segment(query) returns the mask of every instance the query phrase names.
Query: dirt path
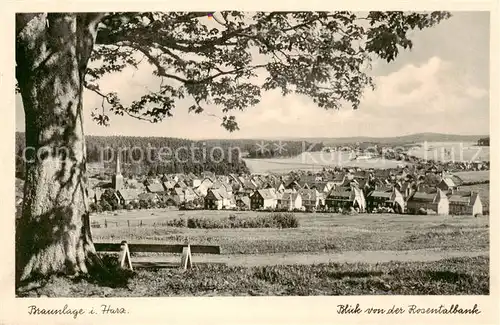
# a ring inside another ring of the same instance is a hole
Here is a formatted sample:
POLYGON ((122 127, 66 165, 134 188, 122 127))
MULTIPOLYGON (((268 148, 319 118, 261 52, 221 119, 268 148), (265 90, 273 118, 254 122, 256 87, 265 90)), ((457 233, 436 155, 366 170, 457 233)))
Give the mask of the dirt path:
MULTIPOLYGON (((302 264, 314 264, 334 262, 339 263, 355 263, 359 262, 368 263, 381 263, 394 261, 403 262, 430 262, 448 258, 463 257, 490 256, 487 251, 464 252, 458 251, 419 250, 414 250, 410 251, 352 251, 336 252, 314 253, 288 253, 266 254, 256 254, 248 255, 244 254, 234 255, 193 255, 193 263, 222 263, 234 266, 254 266, 277 265, 302 264)), ((181 257, 172 255, 164 255, 160 256, 142 256, 132 257, 132 261, 138 266, 155 265, 159 266, 179 263, 181 257)))

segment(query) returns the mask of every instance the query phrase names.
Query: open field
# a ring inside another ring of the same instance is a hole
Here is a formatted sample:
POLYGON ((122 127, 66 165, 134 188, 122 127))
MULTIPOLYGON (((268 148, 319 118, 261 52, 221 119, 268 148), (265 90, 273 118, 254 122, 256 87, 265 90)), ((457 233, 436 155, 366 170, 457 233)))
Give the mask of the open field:
MULTIPOLYGON (((354 156, 351 152, 305 152, 300 155, 291 158, 243 159, 250 171, 255 173, 278 172, 286 173, 292 170, 318 170, 324 167, 357 167, 365 169, 372 168, 394 168, 402 164, 409 164, 402 161, 390 160, 378 158, 363 160, 353 160, 354 156)), ((477 146, 472 142, 426 142, 413 145, 405 145, 405 149, 409 155, 430 160, 445 161, 490 161, 490 147, 484 146, 477 146)))
POLYGON ((357 167, 365 169, 372 168, 394 168, 406 162, 378 158, 363 160, 351 160, 355 157, 349 152, 305 152, 298 156, 291 158, 250 159, 246 158, 244 160, 251 172, 256 173, 276 172, 285 173, 294 170, 319 170, 324 167, 333 167, 337 166, 346 167, 357 167))
POLYGON ((476 143, 470 142, 424 142, 412 147, 408 152, 409 155, 430 160, 445 161, 490 161, 490 147, 486 146, 477 146, 476 143))
MULTIPOLYGON (((167 227, 160 224, 169 219, 194 217, 227 218, 232 214, 247 217, 257 212, 209 211, 184 211, 158 209, 154 210, 125 211, 111 214, 92 215, 91 219, 102 224, 106 219, 109 223, 107 228, 93 228, 92 232, 95 242, 116 242, 183 243, 186 238, 193 244, 221 245, 221 255, 193 255, 194 267, 186 272, 178 268, 179 255, 132 254, 133 263, 154 262, 172 267, 143 269, 137 266, 134 272, 116 270, 111 266, 110 277, 101 274, 97 277, 72 279, 53 277, 39 287, 17 292, 18 297, 147 297, 176 296, 270 296, 317 295, 489 295, 489 217, 414 216, 410 215, 376 214, 345 215, 296 213, 301 225, 297 228, 276 229, 268 228, 246 229, 198 229, 167 227), (127 220, 133 223, 142 220, 143 226, 128 226, 127 220)), ((108 266, 116 265, 116 255, 103 259, 108 266)))
POLYGON ((465 183, 480 182, 485 182, 490 180, 490 173, 489 169, 484 171, 464 171, 452 173, 454 174, 461 178, 465 183))
POLYGON ((55 297, 145 297, 178 296, 260 296, 351 295, 489 295, 489 258, 481 256, 455 258, 431 262, 392 262, 375 264, 359 263, 335 263, 308 265, 289 265, 245 267, 220 265, 195 265, 193 269, 186 272, 176 269, 138 270, 133 277, 111 283, 93 281, 89 283, 86 279, 72 280, 61 278, 53 278, 42 288, 25 293, 23 296, 34 297, 40 296, 55 297))
POLYGON ((431 249, 438 249, 444 251, 488 251, 489 243, 489 217, 475 218, 471 216, 452 217, 448 216, 424 216, 381 214, 362 214, 353 216, 333 214, 307 213, 296 213, 300 223, 299 228, 281 229, 266 228, 246 229, 198 229, 165 227, 160 225, 163 220, 192 217, 227 218, 231 214, 244 217, 259 212, 205 211, 144 210, 130 212, 123 212, 116 215, 95 215, 91 219, 103 224, 105 218, 108 223, 108 228, 96 228, 92 230, 94 240, 99 242, 127 240, 131 243, 147 242, 182 243, 187 239, 193 244, 203 244, 220 245, 222 254, 229 255, 252 254, 296 253, 362 251, 397 251, 431 249), (136 226, 139 220, 143 220, 143 227, 127 226, 127 219, 136 226), (117 222, 118 226, 111 223, 117 222))

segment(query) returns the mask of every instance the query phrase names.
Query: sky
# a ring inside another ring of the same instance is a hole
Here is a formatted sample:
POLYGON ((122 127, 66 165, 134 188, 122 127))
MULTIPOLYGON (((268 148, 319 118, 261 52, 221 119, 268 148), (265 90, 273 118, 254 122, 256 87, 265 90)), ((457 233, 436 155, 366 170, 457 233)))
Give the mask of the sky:
MULTIPOLYGON (((234 112, 241 130, 231 133, 220 126, 221 120, 210 114, 222 116, 221 109, 215 106, 208 106, 205 113, 200 114, 188 113, 188 104, 176 107, 171 117, 157 124, 126 117, 111 115, 111 125, 107 127, 97 125, 90 117, 92 109, 101 106, 101 98, 89 91, 84 92, 84 126, 86 135, 120 135, 174 137, 194 139, 207 139, 222 138, 227 139, 289 137, 342 137, 359 136, 386 137, 425 132, 480 135, 489 134, 489 81, 490 29, 488 12, 454 12, 451 18, 432 28, 414 32, 412 38, 414 45, 412 50, 402 52, 391 64, 381 60, 375 60, 370 74, 374 77, 376 89, 365 93, 358 111, 347 106, 337 111, 320 109, 308 98, 295 95, 282 96, 278 91, 263 92, 261 103, 242 112, 234 112)), ((137 70, 132 68, 120 73, 106 76, 101 82, 101 89, 116 91, 124 103, 138 98, 149 89, 159 88, 159 80, 151 74, 153 68, 142 66, 137 70)), ((24 115, 21 98, 16 96, 16 131, 24 131, 24 115)))

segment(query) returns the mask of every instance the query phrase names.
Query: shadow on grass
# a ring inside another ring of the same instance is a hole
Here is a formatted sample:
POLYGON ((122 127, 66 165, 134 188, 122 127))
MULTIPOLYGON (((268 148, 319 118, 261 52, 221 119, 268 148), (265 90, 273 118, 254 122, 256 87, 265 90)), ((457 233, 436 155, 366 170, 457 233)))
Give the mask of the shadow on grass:
POLYGON ((49 297, 72 296, 70 287, 75 286, 86 287, 90 284, 97 287, 114 289, 121 288, 128 288, 129 281, 136 273, 132 271, 119 268, 118 258, 110 256, 101 258, 103 264, 98 267, 90 268, 88 274, 69 276, 65 274, 57 274, 47 277, 32 278, 29 282, 21 284, 16 290, 15 295, 20 298, 27 297, 49 297))
POLYGON ((88 282, 99 286, 103 286, 113 288, 125 288, 128 286, 128 282, 135 274, 135 272, 126 269, 122 269, 119 264, 117 257, 112 255, 102 255, 100 258, 103 264, 102 267, 95 269, 90 270, 89 275, 85 275, 81 277, 77 277, 73 278, 73 282, 78 282, 82 280, 86 280, 88 282))

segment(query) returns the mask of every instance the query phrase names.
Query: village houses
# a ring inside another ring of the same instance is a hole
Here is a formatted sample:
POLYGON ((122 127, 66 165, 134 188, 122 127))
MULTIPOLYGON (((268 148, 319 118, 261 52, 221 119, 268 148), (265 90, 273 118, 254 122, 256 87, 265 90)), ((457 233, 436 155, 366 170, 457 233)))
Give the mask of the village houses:
POLYGON ((162 202, 178 206, 191 202, 200 202, 191 206, 220 210, 224 209, 300 211, 321 211, 342 212, 346 211, 410 213, 415 214, 425 213, 457 215, 461 214, 472 215, 482 214, 484 207, 478 192, 461 190, 462 180, 439 166, 404 167, 390 170, 347 168, 319 173, 291 173, 287 175, 238 175, 234 174, 219 176, 204 171, 199 177, 192 173, 164 175, 160 177, 130 178, 125 179, 121 173, 120 163, 118 157, 115 170, 110 182, 101 181, 87 190, 92 203, 98 203, 104 191, 114 190, 112 197, 120 206, 125 206, 143 201, 162 202))

